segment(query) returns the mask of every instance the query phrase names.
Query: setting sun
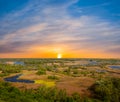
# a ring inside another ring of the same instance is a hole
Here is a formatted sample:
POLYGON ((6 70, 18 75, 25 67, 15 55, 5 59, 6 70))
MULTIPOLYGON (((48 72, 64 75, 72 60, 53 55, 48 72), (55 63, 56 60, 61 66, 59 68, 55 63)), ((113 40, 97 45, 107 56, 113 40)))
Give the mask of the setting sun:
POLYGON ((62 58, 62 54, 58 54, 57 57, 58 58, 62 58))

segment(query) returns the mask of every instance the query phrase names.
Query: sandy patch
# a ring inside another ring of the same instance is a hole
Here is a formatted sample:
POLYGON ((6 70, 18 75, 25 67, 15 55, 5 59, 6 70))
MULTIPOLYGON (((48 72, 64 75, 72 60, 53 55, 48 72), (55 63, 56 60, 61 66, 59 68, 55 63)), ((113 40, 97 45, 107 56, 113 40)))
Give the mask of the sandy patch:
POLYGON ((36 89, 40 87, 40 84, 28 83, 30 84, 26 83, 22 83, 17 82, 15 83, 11 83, 13 87, 14 86, 22 90, 27 89, 36 89))
POLYGON ((86 95, 89 96, 90 96, 90 91, 87 89, 96 81, 92 78, 86 77, 72 78, 74 77, 66 77, 59 82, 57 82, 57 87, 60 89, 65 89, 69 95, 70 94, 71 94, 76 92, 80 94, 82 96, 86 95))

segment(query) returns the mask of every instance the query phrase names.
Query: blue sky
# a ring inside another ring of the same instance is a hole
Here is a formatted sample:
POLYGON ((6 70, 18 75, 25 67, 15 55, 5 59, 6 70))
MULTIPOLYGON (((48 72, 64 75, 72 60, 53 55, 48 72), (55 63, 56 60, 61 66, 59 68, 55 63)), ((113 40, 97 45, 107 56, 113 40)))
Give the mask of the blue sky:
POLYGON ((0 0, 0 53, 1 57, 55 57, 55 53, 62 53, 64 57, 101 57, 108 58, 110 57, 115 58, 119 58, 120 46, 120 1, 118 0, 0 0), (27 52, 28 56, 25 56, 27 52))

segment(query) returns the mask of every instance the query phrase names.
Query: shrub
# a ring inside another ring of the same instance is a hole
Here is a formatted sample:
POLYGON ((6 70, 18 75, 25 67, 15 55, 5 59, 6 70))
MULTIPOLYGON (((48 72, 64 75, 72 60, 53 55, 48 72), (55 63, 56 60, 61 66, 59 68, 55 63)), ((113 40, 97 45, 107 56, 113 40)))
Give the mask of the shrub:
POLYGON ((46 66, 46 70, 48 71, 52 71, 53 69, 53 67, 51 66, 46 66))
POLYGON ((62 72, 68 75, 70 75, 71 71, 71 69, 69 68, 67 69, 66 69, 62 72))
POLYGON ((90 73, 86 71, 81 71, 80 73, 85 76, 90 73))
POLYGON ((48 79, 57 80, 59 79, 57 76, 53 75, 49 76, 48 75, 48 79))
POLYGON ((22 70, 20 69, 24 66, 11 65, 4 64, 0 66, 0 71, 1 69, 2 73, 18 73, 22 70), (2 67, 1 68, 1 66, 2 66, 2 67))
MULTIPOLYGON (((67 95, 66 91, 64 90, 60 90, 54 87, 50 88, 52 87, 48 87, 42 86, 35 90, 34 89, 28 90, 27 89, 23 91, 10 85, 9 83, 5 82, 0 82, 0 102, 101 102, 91 98, 81 98, 79 94, 75 93, 72 95, 71 96, 67 95)), ((117 101, 112 101, 115 102, 119 102, 117 101)), ((106 102, 105 100, 104 102, 106 102)))
POLYGON ((96 98, 97 98, 103 101, 108 102, 119 102, 120 98, 120 79, 118 78, 112 78, 108 79, 105 79, 97 81, 91 88, 91 89, 94 93, 96 98))
POLYGON ((46 73, 46 71, 44 70, 37 70, 39 71, 35 74, 41 75, 45 75, 46 73))
POLYGON ((79 73, 78 70, 73 70, 73 74, 78 74, 79 73))

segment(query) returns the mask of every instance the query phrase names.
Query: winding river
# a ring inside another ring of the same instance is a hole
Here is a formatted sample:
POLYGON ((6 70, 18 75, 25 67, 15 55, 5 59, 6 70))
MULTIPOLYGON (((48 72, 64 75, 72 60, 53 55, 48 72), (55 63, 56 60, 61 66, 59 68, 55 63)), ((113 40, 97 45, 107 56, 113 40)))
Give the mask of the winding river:
POLYGON ((22 80, 24 79, 20 80, 22 79, 17 79, 23 74, 19 74, 11 77, 4 78, 5 81, 10 82, 17 82, 30 83, 34 83, 34 81, 28 80, 22 80))

